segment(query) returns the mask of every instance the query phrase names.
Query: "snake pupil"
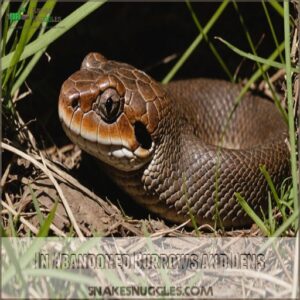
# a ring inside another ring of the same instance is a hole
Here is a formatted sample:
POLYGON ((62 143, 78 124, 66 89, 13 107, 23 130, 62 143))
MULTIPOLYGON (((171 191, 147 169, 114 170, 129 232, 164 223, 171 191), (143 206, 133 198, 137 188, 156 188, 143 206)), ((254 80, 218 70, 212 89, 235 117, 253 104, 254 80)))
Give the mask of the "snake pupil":
POLYGON ((105 104, 106 111, 108 116, 109 116, 112 110, 113 106, 113 102, 111 98, 108 98, 105 104))

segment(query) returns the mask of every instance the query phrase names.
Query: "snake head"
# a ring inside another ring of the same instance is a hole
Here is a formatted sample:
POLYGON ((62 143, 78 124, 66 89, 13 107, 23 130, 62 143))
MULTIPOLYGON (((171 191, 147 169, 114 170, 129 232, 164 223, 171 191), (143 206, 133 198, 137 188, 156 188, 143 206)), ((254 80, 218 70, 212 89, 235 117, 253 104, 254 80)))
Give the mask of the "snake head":
POLYGON ((129 171, 140 169, 151 160, 156 146, 158 128, 164 112, 165 92, 162 86, 157 83, 145 73, 127 64, 108 60, 99 53, 89 53, 81 64, 81 69, 69 77, 62 86, 59 98, 59 116, 65 131, 69 138, 82 149, 104 162, 120 170, 129 171))

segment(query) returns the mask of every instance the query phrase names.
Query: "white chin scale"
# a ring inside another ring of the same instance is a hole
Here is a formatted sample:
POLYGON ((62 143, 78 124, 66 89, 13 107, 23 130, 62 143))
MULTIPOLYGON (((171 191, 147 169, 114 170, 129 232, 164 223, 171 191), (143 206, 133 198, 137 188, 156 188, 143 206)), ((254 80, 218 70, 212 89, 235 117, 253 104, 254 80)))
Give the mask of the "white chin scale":
POLYGON ((123 147, 123 148, 109 152, 108 153, 109 156, 113 156, 117 158, 134 158, 134 156, 133 152, 129 151, 128 149, 123 147))
MULTIPOLYGON (((98 156, 98 158, 110 165, 118 169, 125 171, 133 171, 142 168, 145 164, 149 162, 152 157, 152 155, 154 148, 154 142, 150 150, 146 150, 140 147, 133 152, 129 150, 123 146, 123 147, 119 145, 120 148, 116 148, 116 145, 110 146, 109 151, 106 147, 106 154, 104 154, 105 150, 101 152, 101 157, 98 156)), ((98 149, 103 147, 98 145, 98 149)))

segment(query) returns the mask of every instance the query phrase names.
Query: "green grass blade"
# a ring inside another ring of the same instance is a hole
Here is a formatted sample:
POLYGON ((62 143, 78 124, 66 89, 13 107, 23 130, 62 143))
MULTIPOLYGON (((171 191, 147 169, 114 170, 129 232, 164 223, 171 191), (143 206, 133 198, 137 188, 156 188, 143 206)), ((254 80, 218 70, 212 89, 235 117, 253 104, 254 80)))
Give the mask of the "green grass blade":
MULTIPOLYGON (((20 264, 20 268, 23 269, 27 266, 28 263, 34 259, 35 253, 39 251, 43 245, 44 243, 44 239, 41 239, 38 238, 34 239, 32 244, 31 245, 26 251, 22 257, 22 258, 18 260, 20 264)), ((2 283, 1 281, 2 286, 5 286, 12 278, 15 274, 16 270, 15 269, 11 264, 6 271, 6 272, 2 274, 2 283)))
POLYGON ((287 181, 290 181, 291 177, 287 177, 282 183, 280 187, 280 203, 284 206, 285 206, 292 212, 293 212, 293 208, 292 185, 290 184, 286 184, 287 181))
MULTIPOLYGON (((282 17, 284 17, 284 9, 280 4, 279 2, 289 1, 287 0, 277 2, 279 1, 276 0, 268 0, 267 3, 269 3, 278 14, 282 17)), ((289 19, 289 20, 290 25, 294 24, 293 23, 292 19, 289 19)))
MULTIPOLYGON (((229 113, 225 123, 222 129, 222 131, 219 145, 223 145, 224 141, 225 134, 228 127, 233 116, 235 111, 239 105, 242 100, 244 95, 248 91, 251 86, 259 77, 263 75, 263 72, 267 71, 270 66, 265 64, 255 72, 243 87, 235 101, 234 106, 230 112, 229 113)), ((218 184, 219 186, 218 179, 218 174, 220 166, 220 155, 221 147, 218 147, 218 154, 216 172, 215 176, 216 178, 215 187, 216 185, 216 197, 218 197, 218 184)), ((268 58, 268 60, 275 60, 281 51, 282 52, 284 49, 284 43, 282 43, 268 58)), ((287 124, 288 122, 287 114, 286 112, 282 107, 281 105, 277 106, 277 102, 275 100, 275 104, 278 108, 282 114, 282 115, 287 124)))
MULTIPOLYGON (((284 119, 287 124, 288 122, 288 117, 286 112, 283 108, 279 99, 276 93, 275 92, 273 87, 265 73, 269 68, 266 63, 262 66, 258 61, 256 61, 258 65, 258 70, 255 72, 247 83, 242 90, 238 98, 237 103, 238 104, 240 100, 243 95, 257 79, 261 76, 263 76, 265 80, 268 84, 272 93, 273 98, 276 106, 280 112, 284 119)), ((244 20, 240 13, 239 14, 239 17, 242 25, 245 31, 247 38, 247 39, 254 54, 256 54, 256 51, 251 39, 251 37, 248 31, 244 22, 244 20)), ((277 52, 280 55, 284 48, 284 43, 282 43, 273 53, 269 58, 273 62, 277 56, 277 52)), ((238 13, 239 12, 238 8, 238 7, 234 1, 233 3, 233 4, 238 13)))
POLYGON ((8 237, 8 235, 4 229, 2 225, 2 222, 0 222, 0 236, 1 238, 6 237, 8 237))
POLYGON ((275 0, 269 0, 268 3, 280 14, 283 18, 284 14, 284 10, 282 6, 275 0))
POLYGON ((282 205, 284 205, 289 208, 290 211, 293 211, 293 206, 292 208, 293 204, 292 202, 292 204, 288 202, 284 201, 286 200, 281 200, 282 205))
POLYGON ((58 202, 56 201, 53 207, 45 220, 44 220, 42 225, 41 226, 37 235, 37 237, 47 237, 50 229, 50 227, 52 223, 55 216, 55 214, 58 204, 58 202))
POLYGON ((29 32, 27 42, 29 42, 36 31, 40 26, 43 23, 47 23, 45 20, 50 17, 51 13, 55 6, 57 1, 55 0, 47 0, 41 9, 38 14, 33 21, 29 32))
POLYGON ((38 220, 39 220, 40 225, 41 227, 44 222, 44 217, 42 213, 41 212, 36 196, 31 186, 32 185, 28 185, 31 195, 33 204, 36 211, 38 220))
MULTIPOLYGON (((46 50, 48 48, 44 47, 46 48, 42 49, 35 54, 27 64, 25 68, 15 81, 13 86, 11 90, 11 96, 13 96, 15 92, 16 92, 26 79, 31 72, 34 67, 39 60, 40 58, 46 50)), ((39 35, 42 35, 44 32, 47 26, 47 24, 45 21, 41 26, 39 35)), ((51 11, 48 12, 50 13, 46 16, 50 16, 51 11)), ((22 61, 25 62, 25 60, 22 61)))
POLYGON ((212 27, 222 14, 222 13, 227 6, 229 2, 229 0, 224 0, 206 25, 203 30, 203 31, 203 35, 201 32, 197 37, 183 54, 179 60, 169 72, 162 81, 163 85, 167 83, 174 77, 177 72, 196 48, 203 39, 204 38, 204 34, 207 34, 212 27))
POLYGON ((2 32, 2 36, 0 48, 0 52, 1 56, 5 55, 6 51, 7 37, 9 25, 9 10, 7 10, 6 14, 5 14, 3 27, 2 32))
POLYGON ((196 25, 199 31, 199 32, 203 34, 204 38, 211 50, 214 55, 224 71, 227 75, 232 83, 234 81, 233 77, 226 64, 217 50, 213 44, 209 39, 207 35, 203 32, 203 28, 193 9, 190 1, 189 0, 185 0, 187 6, 189 10, 194 22, 196 25))
POLYGON ((273 216, 273 211, 271 197, 269 192, 268 195, 268 220, 270 228, 270 234, 271 236, 273 232, 274 234, 275 228, 275 220, 273 216))
MULTIPOLYGON (((296 222, 299 216, 299 210, 298 212, 294 212, 287 220, 287 221, 282 224, 272 235, 272 237, 279 237, 293 224, 296 222)), ((271 245, 274 240, 271 238, 269 238, 265 244, 259 249, 258 253, 262 253, 263 252, 271 245)))
POLYGON ((0 19, 2 19, 5 13, 6 13, 9 6, 10 1, 8 0, 4 0, 0 8, 0 19))
POLYGON ((286 218, 286 216, 283 208, 279 197, 272 180, 269 174, 264 165, 259 166, 260 170, 264 176, 267 182, 272 194, 277 206, 281 212, 282 216, 285 222, 286 218))
MULTIPOLYGON (((280 47, 279 46, 279 44, 275 31, 271 18, 269 14, 268 9, 264 1, 261 2, 267 19, 270 29, 272 35, 276 48, 280 47)), ((284 59, 281 53, 280 54, 280 59, 282 63, 284 63, 284 59)))
POLYGON ((238 193, 236 191, 235 195, 239 203, 252 220, 253 220, 262 231, 265 235, 270 236, 270 232, 269 231, 262 220, 260 218, 253 210, 248 204, 244 198, 238 193))
POLYGON ((8 220, 10 231, 10 236, 15 237, 17 237, 17 232, 15 228, 15 225, 12 214, 9 212, 8 211, 8 216, 9 216, 8 220))
MULTIPOLYGON (((89 1, 80 7, 65 18, 58 24, 38 38, 26 46, 19 60, 23 60, 28 57, 34 54, 40 50, 46 47, 58 38, 83 19, 95 10, 105 3, 105 1, 89 1)), ((9 64, 14 53, 10 53, 2 59, 2 71, 9 67, 9 64)))
MULTIPOLYGON (((266 59, 250 53, 244 51, 239 49, 227 41, 223 39, 220 37, 215 37, 215 38, 223 43, 229 48, 236 53, 241 56, 251 60, 257 62, 261 63, 270 67, 273 67, 278 69, 282 69, 286 70, 286 64, 283 64, 275 61, 269 58, 266 59)), ((279 55, 280 55, 284 48, 284 44, 283 43, 276 49, 280 50, 278 51, 279 55)), ((300 73, 300 70, 296 68, 291 68, 292 71, 296 73, 300 73)))
MULTIPOLYGON (((9 31, 8 29, 7 38, 7 42, 9 41, 19 21, 13 21, 15 22, 10 22, 9 31)), ((29 0, 23 0, 18 10, 18 12, 25 10, 29 2, 29 0)), ((0 48, 1 50, 3 46, 2 40, 1 39, 0 48)))
POLYGON ((25 286, 26 282, 23 274, 22 269, 19 263, 19 259, 18 259, 14 249, 11 245, 10 241, 8 238, 4 238, 3 240, 2 238, 2 243, 10 260, 11 265, 14 267, 16 273, 21 281, 23 287, 25 286))
MULTIPOLYGON (((289 133, 289 137, 291 157, 291 162, 292 182, 293 188, 294 208, 294 212, 298 212, 299 207, 298 206, 298 182, 299 182, 297 166, 297 158, 296 137, 295 132, 294 111, 293 104, 294 106, 292 87, 292 74, 291 61, 290 38, 290 32, 289 13, 289 9, 290 1, 284 1, 284 28, 285 50, 286 72, 287 95, 288 105, 288 115, 289 133)), ((299 224, 295 224, 296 230, 299 224)))
POLYGON ((22 72, 14 84, 11 91, 11 97, 17 91, 24 82, 28 76, 31 72, 34 67, 39 60, 40 58, 46 50, 46 48, 42 49, 35 54, 22 72))
POLYGON ((20 63, 20 67, 19 65, 18 68, 15 74, 14 81, 13 79, 12 84, 15 80, 20 74, 24 68, 26 63, 26 61, 24 60, 20 63))
MULTIPOLYGON (((256 61, 259 70, 260 70, 265 82, 267 83, 270 90, 272 94, 273 99, 277 108, 278 108, 285 120, 287 119, 287 116, 285 111, 282 107, 281 103, 277 94, 267 75, 265 73, 262 68, 262 66, 259 61, 256 61)), ((240 21, 242 26, 244 30, 249 44, 254 55, 258 56, 257 55, 256 49, 252 41, 251 35, 250 34, 247 28, 243 17, 239 10, 239 8, 235 1, 233 1, 233 5, 239 16, 240 21)))
MULTIPOLYGON (((239 9, 239 7, 236 2, 236 1, 233 0, 232 3, 236 11, 240 21, 242 28, 243 29, 248 42, 253 53, 256 54, 256 48, 253 43, 252 40, 250 33, 246 25, 242 14, 239 9)), ((258 66, 259 68, 259 64, 257 62, 258 66)))
POLYGON ((282 235, 282 233, 284 233, 296 220, 296 224, 297 224, 297 220, 299 216, 299 211, 295 211, 287 220, 287 221, 282 224, 274 233, 272 236, 274 237, 278 237, 282 235))
MULTIPOLYGON (((31 24, 32 20, 29 18, 27 18, 22 29, 21 35, 15 51, 8 55, 12 55, 11 60, 9 60, 9 68, 7 72, 6 73, 5 78, 3 82, 4 87, 7 83, 12 73, 13 74, 16 70, 16 66, 14 66, 18 63, 22 53, 25 47, 27 39, 31 24)), ((32 16, 36 8, 37 2, 38 1, 31 1, 29 5, 28 11, 27 13, 32 16)), ((1 70, 4 70, 3 66, 1 70)))
MULTIPOLYGON (((240 99, 249 89, 254 82, 263 75, 263 73, 267 71, 270 67, 269 65, 265 64, 262 67, 256 71, 247 82, 243 88, 239 96, 240 99)), ((284 50, 284 42, 282 42, 279 46, 279 48, 274 51, 267 59, 268 60, 275 60, 278 55, 284 50)), ((279 107, 276 101, 275 104, 278 108, 287 124, 288 122, 288 117, 286 112, 282 107, 280 104, 279 107)))

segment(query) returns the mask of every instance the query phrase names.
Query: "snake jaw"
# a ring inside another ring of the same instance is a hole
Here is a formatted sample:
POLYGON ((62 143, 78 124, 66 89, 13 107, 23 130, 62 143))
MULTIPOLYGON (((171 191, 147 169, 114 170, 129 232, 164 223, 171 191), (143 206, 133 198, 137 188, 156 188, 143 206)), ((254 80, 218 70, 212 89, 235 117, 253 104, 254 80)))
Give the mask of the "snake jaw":
POLYGON ((148 149, 145 149, 140 146, 134 151, 134 154, 138 157, 142 159, 144 159, 148 157, 153 153, 154 149, 154 142, 153 144, 152 142, 151 147, 148 151, 148 149))

